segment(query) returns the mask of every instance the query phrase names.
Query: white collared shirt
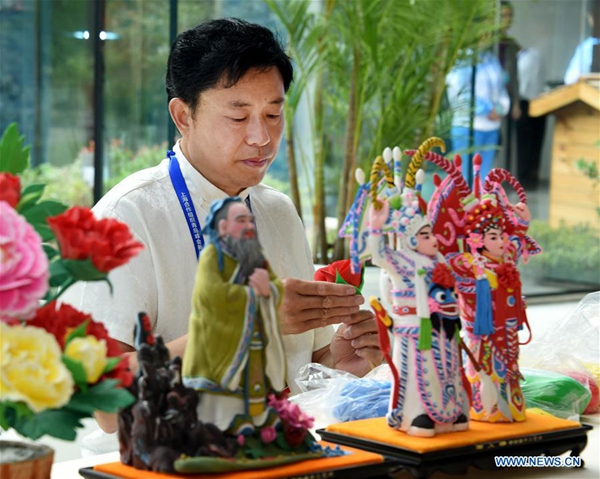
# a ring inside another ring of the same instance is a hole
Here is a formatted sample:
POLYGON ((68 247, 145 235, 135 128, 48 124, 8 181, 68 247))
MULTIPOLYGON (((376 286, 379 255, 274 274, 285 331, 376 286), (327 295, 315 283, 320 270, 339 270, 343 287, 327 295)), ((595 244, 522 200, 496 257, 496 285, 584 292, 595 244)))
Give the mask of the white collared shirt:
MULTIPOLYGON (((126 178, 107 193, 92 209, 97 218, 112 217, 128 224, 135 237, 145 245, 144 250, 127 264, 112 271, 109 275, 114 291, 112 298, 107 283, 79 283, 66 292, 62 299, 82 311, 93 314, 94 320, 104 323, 112 337, 127 344, 133 345, 133 331, 138 312, 145 311, 151 320, 155 333, 168 342, 187 334, 197 262, 193 241, 168 173, 169 160, 165 159, 158 166, 140 171, 126 178)), ((243 190, 239 195, 244 200, 249 194, 260 242, 274 272, 281 278, 291 277, 311 281, 314 273, 312 258, 303 227, 291 200, 279 191, 262 184, 243 190)), ((312 352, 329 344, 333 335, 333 327, 326 327, 296 335, 283 336, 287 360, 287 380, 293 394, 299 391, 293 380, 302 366, 312 361, 312 352)), ((177 157, 201 225, 204 226, 211 202, 229 196, 213 185, 196 170, 185 157, 177 143, 173 149, 177 157)))

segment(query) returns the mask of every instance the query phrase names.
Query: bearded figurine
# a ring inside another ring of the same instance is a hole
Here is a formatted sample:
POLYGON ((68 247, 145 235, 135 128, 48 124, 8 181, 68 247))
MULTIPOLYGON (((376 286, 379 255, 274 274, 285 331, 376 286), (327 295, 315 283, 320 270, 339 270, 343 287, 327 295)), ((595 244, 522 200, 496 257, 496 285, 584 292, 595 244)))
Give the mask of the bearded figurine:
POLYGON ((256 428, 275 426, 279 419, 275 411, 268 407, 266 398, 269 394, 282 392, 285 387, 285 357, 282 339, 279 329, 277 311, 282 296, 283 286, 271 269, 263 254, 257 239, 253 216, 244 202, 239 197, 231 197, 212 203, 207 221, 206 232, 211 239, 200 255, 194 291, 188 341, 184 356, 182 372, 184 384, 202 393, 198 407, 198 420, 211 423, 233 435, 248 434, 256 428))
MULTIPOLYGON (((424 152, 442 141, 434 139, 421 146, 411 161, 404 186, 400 178, 400 154, 398 149, 378 157, 371 171, 370 184, 362 185, 354 205, 348 215, 343 234, 351 237, 351 254, 361 261, 368 257, 386 273, 387 279, 382 282, 381 296, 389 299, 393 309, 389 315, 377 301, 372 299, 371 303, 379 320, 390 329, 393 340, 391 357, 387 356, 394 378, 387 417, 389 426, 415 436, 428 437, 441 433, 468 429, 469 400, 463 386, 459 334, 460 324, 452 274, 438 250, 438 241, 432 233, 432 225, 427 214, 427 205, 420 195, 423 172, 418 170, 424 152), (395 160, 394 176, 384 160, 386 156, 395 160), (379 173, 382 169, 386 177, 379 182, 379 173), (364 193, 370 188, 370 196, 364 193), (367 228, 362 221, 366 217, 367 228)), ((380 331, 380 338, 388 338, 386 330, 380 331)), ((382 344, 383 351, 389 348, 382 344)))

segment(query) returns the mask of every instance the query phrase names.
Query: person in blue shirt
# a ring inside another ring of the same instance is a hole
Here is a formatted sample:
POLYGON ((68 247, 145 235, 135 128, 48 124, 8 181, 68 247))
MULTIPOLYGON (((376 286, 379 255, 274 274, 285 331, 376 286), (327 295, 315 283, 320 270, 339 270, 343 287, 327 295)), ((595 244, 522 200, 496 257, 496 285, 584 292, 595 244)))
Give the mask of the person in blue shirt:
POLYGON ((474 151, 480 153, 482 157, 481 177, 485 178, 493 165, 499 139, 502 118, 509 112, 510 100, 505 86, 506 82, 506 76, 498 59, 491 50, 487 49, 479 53, 476 67, 466 61, 456 65, 446 77, 447 95, 453 114, 451 137, 454 152, 463 153, 463 174, 468 181, 470 177, 472 151, 468 151, 469 145, 471 109, 471 81, 474 67, 475 71, 473 141, 474 151))
POLYGON ((566 71, 564 78, 565 84, 572 84, 577 82, 581 76, 594 72, 598 72, 600 68, 600 0, 591 0, 588 4, 588 8, 587 19, 591 32, 590 36, 584 40, 578 45, 566 71))

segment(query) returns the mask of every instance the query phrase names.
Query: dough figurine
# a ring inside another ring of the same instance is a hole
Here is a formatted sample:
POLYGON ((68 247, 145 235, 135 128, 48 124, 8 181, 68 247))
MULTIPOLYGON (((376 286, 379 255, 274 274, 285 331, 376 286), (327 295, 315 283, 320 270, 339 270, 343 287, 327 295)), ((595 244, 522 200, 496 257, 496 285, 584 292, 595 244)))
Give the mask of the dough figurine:
POLYGON ((528 255, 541 253, 541 249, 526 233, 531 215, 526 203, 527 199, 522 186, 508 171, 496 168, 490 172, 483 183, 478 172, 482 161, 476 154, 474 161, 475 180, 472 192, 460 176, 460 156, 453 162, 428 152, 424 158, 432 161, 449 173, 444 182, 437 181, 438 185, 430 202, 430 209, 434 223, 434 233, 440 242, 440 248, 456 276, 462 323, 466 331, 465 341, 477 361, 492 380, 497 390, 496 400, 491 409, 485 406, 480 378, 472 361, 468 363, 467 376, 472 386, 471 419, 493 422, 525 421, 525 404, 519 383, 521 376, 518 365, 519 342, 518 331, 528 325, 517 262, 528 255), (513 186, 520 201, 512 206, 501 184, 504 180, 513 186))

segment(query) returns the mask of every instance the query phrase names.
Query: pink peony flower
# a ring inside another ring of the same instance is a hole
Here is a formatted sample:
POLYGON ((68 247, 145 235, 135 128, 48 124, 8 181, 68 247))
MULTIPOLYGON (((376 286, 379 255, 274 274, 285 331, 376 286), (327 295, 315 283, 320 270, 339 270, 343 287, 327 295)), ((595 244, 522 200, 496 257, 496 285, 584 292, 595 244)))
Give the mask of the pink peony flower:
POLYGON ((276 439, 277 434, 274 427, 272 426, 266 426, 261 429, 260 432, 261 439, 264 444, 268 444, 272 442, 276 439))
POLYGON ((47 256, 43 250, 41 238, 29 223, 21 216, 5 201, 0 201, 0 266, 0 320, 7 321, 14 319, 28 319, 32 317, 39 305, 39 301, 44 295, 48 289, 49 266, 47 256))
POLYGON ((291 403, 285 398, 278 399, 273 395, 269 395, 268 405, 276 410, 283 422, 294 428, 307 429, 312 427, 314 423, 314 419, 303 412, 297 404, 291 403))

